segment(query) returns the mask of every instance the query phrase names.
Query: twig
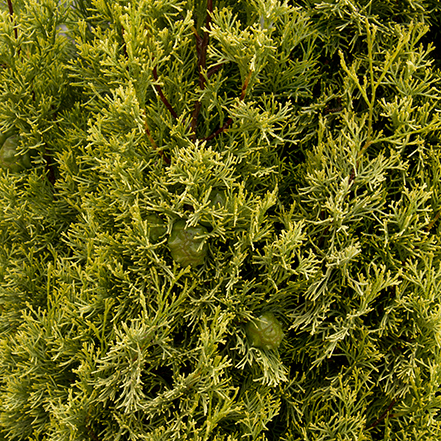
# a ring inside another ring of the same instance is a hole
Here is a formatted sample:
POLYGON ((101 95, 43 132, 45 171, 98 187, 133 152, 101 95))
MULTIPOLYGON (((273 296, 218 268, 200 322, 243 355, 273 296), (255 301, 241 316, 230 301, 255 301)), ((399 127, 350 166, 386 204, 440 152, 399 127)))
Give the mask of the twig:
POLYGON ((394 399, 390 404, 384 413, 373 423, 368 426, 367 429, 370 429, 376 426, 388 416, 393 407, 396 403, 397 399, 394 399))
POLYGON ((194 109, 192 113, 191 124, 190 122, 190 127, 193 133, 192 137, 193 139, 193 141, 196 137, 196 128, 198 115, 199 115, 202 104, 200 100, 196 101, 194 109))
POLYGON ((363 147, 358 153, 357 155, 356 166, 352 168, 351 173, 349 177, 349 186, 353 182, 355 178, 356 168, 358 168, 360 158, 371 144, 372 143, 371 141, 367 141, 363 147))
MULTIPOLYGON (((174 118, 177 119, 178 117, 177 113, 175 111, 163 93, 162 90, 161 86, 159 84, 155 84, 154 86, 157 91, 159 95, 161 100, 166 107, 174 118)), ((156 82, 157 81, 158 81, 159 76, 158 78, 157 70, 156 65, 153 69, 153 76, 156 82)))
POLYGON ((144 126, 147 136, 151 143, 153 147, 158 153, 167 165, 171 164, 170 163, 170 159, 166 157, 163 151, 158 148, 151 134, 150 128, 149 127, 147 121, 145 110, 143 110, 144 116, 144 126))
POLYGON ((207 77, 208 79, 213 75, 216 73, 223 67, 224 63, 222 63, 215 66, 211 67, 207 73, 207 77))
POLYGON ((123 49, 124 55, 128 58, 127 46, 125 41, 124 40, 125 29, 124 28, 122 24, 121 25, 121 33, 123 44, 123 49))
POLYGON ((89 415, 87 415, 86 418, 86 426, 85 426, 87 430, 89 437, 95 441, 99 441, 99 440, 95 433, 91 427, 89 423, 89 415))
MULTIPOLYGON (((213 11, 213 0, 207 0, 206 28, 202 39, 195 28, 193 30, 196 40, 196 46, 198 58, 199 84, 201 90, 205 89, 205 79, 203 73, 206 67, 206 60, 207 50, 209 42, 209 38, 210 26, 212 18, 211 18, 213 11)), ((194 134, 193 137, 196 138, 196 133, 197 119, 199 115, 201 107, 201 102, 198 100, 195 105, 190 126, 194 134)))
POLYGON ((242 87, 242 89, 240 97, 240 101, 243 101, 245 97, 247 88, 248 88, 249 82, 251 78, 252 72, 252 70, 250 70, 246 78, 242 87))
POLYGON ((436 214, 432 221, 429 224, 426 228, 427 233, 429 231, 430 231, 433 226, 439 218, 441 214, 441 210, 439 210, 436 214))
POLYGON ((223 132, 230 126, 233 121, 233 120, 230 116, 226 121, 222 127, 220 127, 214 132, 210 135, 208 137, 204 138, 204 141, 209 141, 213 139, 218 135, 223 132))
POLYGON ((16 41, 18 39, 18 35, 17 26, 15 25, 13 17, 14 13, 13 9, 12 2, 11 0, 7 0, 10 17, 11 21, 14 25, 14 33, 16 41))
MULTIPOLYGON (((211 140, 221 133, 227 130, 227 128, 232 124, 233 120, 230 116, 226 121, 223 126, 218 128, 217 130, 207 137, 202 140, 207 141, 211 140)), ((239 100, 242 101, 244 100, 249 82, 251 78, 252 71, 250 70, 244 82, 239 100)))

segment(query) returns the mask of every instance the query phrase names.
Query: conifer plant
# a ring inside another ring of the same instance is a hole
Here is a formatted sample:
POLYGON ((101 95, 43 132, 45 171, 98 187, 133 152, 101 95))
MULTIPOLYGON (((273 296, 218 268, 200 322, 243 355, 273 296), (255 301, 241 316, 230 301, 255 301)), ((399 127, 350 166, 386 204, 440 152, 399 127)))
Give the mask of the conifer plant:
POLYGON ((441 440, 441 324, 441 37, 441 7, 438 0, 74 0, 0 0, 0 439, 37 441, 238 440, 315 441, 441 440))

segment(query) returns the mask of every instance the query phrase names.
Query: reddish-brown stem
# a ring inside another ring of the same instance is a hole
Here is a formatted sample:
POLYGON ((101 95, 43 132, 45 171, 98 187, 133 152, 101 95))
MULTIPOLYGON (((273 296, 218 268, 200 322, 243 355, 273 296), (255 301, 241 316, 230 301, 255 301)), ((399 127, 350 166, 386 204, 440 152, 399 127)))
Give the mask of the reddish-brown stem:
POLYGON ((326 115, 331 113, 335 113, 339 112, 343 110, 343 106, 339 106, 339 107, 330 108, 326 108, 324 111, 325 116, 326 115))
MULTIPOLYGON (((13 24, 14 24, 13 13, 14 15, 13 9, 12 2, 13 1, 9 0, 6 2, 8 3, 8 7, 10 16, 10 18, 13 24)), ((17 28, 18 27, 14 26, 14 32, 15 38, 17 41, 18 37, 18 33, 17 28)))
MULTIPOLYGON (((201 90, 205 89, 205 84, 204 71, 206 67, 206 62, 207 50, 209 42, 209 34, 211 21, 211 17, 213 12, 213 0, 207 0, 206 28, 202 39, 198 34, 196 29, 194 29, 194 32, 196 40, 196 45, 198 58, 199 84, 201 90)), ((197 119, 199 115, 201 107, 201 102, 198 100, 195 105, 190 126, 193 132, 193 137, 196 138, 196 133, 197 119)))
POLYGON ((207 77, 208 79, 213 75, 219 71, 223 66, 224 63, 221 63, 221 64, 214 66, 209 69, 207 73, 207 77))
POLYGON ((146 119, 145 109, 144 112, 144 126, 147 136, 153 147, 158 153, 167 165, 171 164, 170 163, 170 159, 166 157, 163 151, 159 150, 151 134, 151 132, 146 119))
POLYGON ((430 231, 433 226, 439 218, 441 214, 441 210, 437 212, 434 218, 429 224, 426 228, 426 231, 430 231))
MULTIPOLYGON (((208 137, 204 138, 205 141, 209 141, 211 140, 221 133, 227 130, 227 129, 231 124, 233 121, 231 117, 229 117, 223 125, 210 135, 208 137)), ((251 78, 252 71, 250 70, 246 78, 242 87, 241 94, 239 99, 242 101, 244 100, 249 83, 249 82, 251 78)))
MULTIPOLYGON (((162 89, 159 84, 155 84, 154 86, 157 91, 159 95, 161 100, 166 107, 174 118, 177 119, 178 117, 177 113, 175 111, 165 96, 162 91, 162 89)), ((158 77, 156 65, 153 69, 153 76, 156 82, 160 78, 158 77)))
POLYGON ((197 33, 195 33, 196 37, 197 45, 198 60, 199 78, 199 83, 202 90, 204 88, 205 80, 203 74, 203 70, 206 66, 206 59, 207 51, 209 40, 209 35, 211 22, 211 18, 213 11, 213 0, 207 0, 206 26, 206 30, 205 31, 202 40, 197 33))
POLYGON ((246 92, 249 84, 250 78, 251 80, 252 71, 250 70, 246 78, 242 87, 241 95, 240 97, 240 101, 243 101, 244 97, 245 99, 246 92))
POLYGON ((396 403, 397 400, 395 398, 390 404, 386 410, 374 423, 370 424, 367 428, 368 429, 372 428, 376 426, 388 416, 393 407, 396 403))
POLYGON ((210 141, 211 140, 221 133, 225 131, 230 126, 233 121, 231 117, 227 119, 223 126, 219 127, 217 130, 207 137, 203 139, 206 141, 210 141))
POLYGON ((12 17, 13 13, 13 8, 11 0, 8 0, 7 2, 8 4, 9 13, 12 17))
POLYGON ((121 34, 123 42, 123 48, 124 54, 128 59, 128 55, 126 43, 124 40, 124 35, 125 31, 123 26, 121 23, 121 34))
POLYGON ((197 118, 199 114, 202 104, 199 100, 195 103, 195 107, 192 114, 192 118, 191 120, 190 127, 193 133, 193 137, 195 140, 196 134, 196 130, 197 118))

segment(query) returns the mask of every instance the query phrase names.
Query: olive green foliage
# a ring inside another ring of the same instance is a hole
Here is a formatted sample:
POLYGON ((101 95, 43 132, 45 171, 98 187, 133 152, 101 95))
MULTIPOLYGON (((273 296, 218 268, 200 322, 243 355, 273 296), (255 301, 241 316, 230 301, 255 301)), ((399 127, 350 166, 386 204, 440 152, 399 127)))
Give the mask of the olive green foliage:
POLYGON ((221 0, 75 0, 4 0, 0 1, 0 436, 3 440, 57 441, 174 440, 374 441, 440 440, 441 434, 439 385, 441 381, 441 116, 440 112, 441 8, 437 0, 221 0), (268 338, 263 324, 273 326, 268 338))

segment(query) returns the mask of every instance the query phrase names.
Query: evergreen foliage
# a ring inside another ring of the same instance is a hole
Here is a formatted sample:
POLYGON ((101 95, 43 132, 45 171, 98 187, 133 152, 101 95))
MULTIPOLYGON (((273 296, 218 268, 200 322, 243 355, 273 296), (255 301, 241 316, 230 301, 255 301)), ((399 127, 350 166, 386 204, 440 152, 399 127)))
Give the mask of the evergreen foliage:
POLYGON ((53 441, 216 440, 344 441, 411 440, 441 440, 441 351, 441 117, 440 113, 441 7, 438 0, 75 0, 0 0, 0 437, 5 440, 53 441), (274 328, 274 340, 255 340, 264 319, 274 328))

